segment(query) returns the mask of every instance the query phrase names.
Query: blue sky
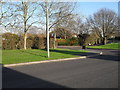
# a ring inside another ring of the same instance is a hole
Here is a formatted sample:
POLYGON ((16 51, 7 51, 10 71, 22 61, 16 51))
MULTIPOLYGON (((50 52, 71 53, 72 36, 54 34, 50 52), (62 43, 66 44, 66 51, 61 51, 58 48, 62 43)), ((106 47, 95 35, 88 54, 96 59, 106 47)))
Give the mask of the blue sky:
POLYGON ((81 15, 85 16, 86 18, 90 15, 91 15, 96 12, 102 8, 107 8, 112 10, 116 12, 117 14, 118 12, 118 2, 77 2, 77 3, 76 7, 75 12, 80 14, 81 15))

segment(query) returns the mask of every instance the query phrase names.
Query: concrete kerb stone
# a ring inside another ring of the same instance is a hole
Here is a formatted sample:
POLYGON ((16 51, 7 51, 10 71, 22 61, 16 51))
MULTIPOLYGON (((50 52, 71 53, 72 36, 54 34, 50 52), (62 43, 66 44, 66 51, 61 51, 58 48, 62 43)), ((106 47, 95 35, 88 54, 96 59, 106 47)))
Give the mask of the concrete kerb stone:
POLYGON ((40 61, 30 62, 23 63, 11 64, 6 64, 2 66, 7 67, 19 66, 26 65, 35 64, 44 63, 53 62, 66 61, 74 60, 79 59, 83 59, 88 57, 86 56, 80 56, 82 57, 69 58, 61 59, 49 60, 40 61))

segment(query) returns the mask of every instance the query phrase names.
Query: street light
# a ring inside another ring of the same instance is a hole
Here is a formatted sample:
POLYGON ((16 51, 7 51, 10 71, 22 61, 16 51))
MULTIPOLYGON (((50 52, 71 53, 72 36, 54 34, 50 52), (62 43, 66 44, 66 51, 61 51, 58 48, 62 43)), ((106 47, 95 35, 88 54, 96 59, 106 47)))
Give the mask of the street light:
POLYGON ((50 57, 49 48, 49 17, 48 4, 48 0, 46 0, 45 5, 46 3, 46 28, 47 36, 46 34, 47 38, 47 47, 48 59, 50 57))

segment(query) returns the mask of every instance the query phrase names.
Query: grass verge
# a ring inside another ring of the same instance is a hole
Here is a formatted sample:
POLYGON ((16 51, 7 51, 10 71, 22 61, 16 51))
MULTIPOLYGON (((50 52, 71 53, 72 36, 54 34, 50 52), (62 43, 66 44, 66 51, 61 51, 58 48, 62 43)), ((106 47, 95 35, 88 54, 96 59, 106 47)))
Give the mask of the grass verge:
POLYGON ((87 46, 87 48, 102 49, 120 49, 120 43, 113 43, 104 45, 96 46, 87 46))
POLYGON ((81 53, 89 52, 88 51, 82 50, 76 50, 62 49, 50 49, 50 58, 47 57, 47 51, 46 51, 43 49, 30 49, 28 50, 3 50, 2 53, 2 64, 10 64, 21 63, 28 62, 39 61, 46 60, 57 59, 70 58, 74 57, 78 57, 77 55, 81 53))

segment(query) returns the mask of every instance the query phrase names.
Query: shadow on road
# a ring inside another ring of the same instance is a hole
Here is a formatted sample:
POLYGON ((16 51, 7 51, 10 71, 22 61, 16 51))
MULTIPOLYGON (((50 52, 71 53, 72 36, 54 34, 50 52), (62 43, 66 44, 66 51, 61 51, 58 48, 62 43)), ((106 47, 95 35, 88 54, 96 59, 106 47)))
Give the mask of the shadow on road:
MULTIPOLYGON (((69 51, 65 51, 65 52, 57 50, 54 50, 54 52, 59 52, 67 54, 77 55, 82 56, 89 56, 87 57, 97 59, 106 60, 115 61, 119 61, 120 54, 120 50, 116 50, 104 49, 87 49, 89 48, 85 49, 89 51, 99 52, 99 53, 88 52, 84 53, 79 53, 77 52, 73 53, 69 51), (101 52, 103 52, 103 54, 102 55, 98 54, 101 52)), ((60 47, 58 48, 69 49, 76 50, 80 50, 80 47, 60 47)))
POLYGON ((84 53, 69 51, 64 51, 56 50, 52 50, 52 52, 57 52, 61 53, 74 55, 83 56, 88 56, 90 58, 99 59, 106 60, 115 61, 119 61, 119 57, 117 53, 117 52, 115 52, 115 50, 113 56, 112 54, 104 54, 100 55, 99 53, 88 52, 84 53), (115 53, 117 54, 115 55, 114 56, 115 53))
POLYGON ((120 55, 120 51, 118 50, 107 50, 103 49, 105 50, 98 50, 103 52, 103 54, 102 55, 92 56, 90 58, 100 59, 105 60, 115 61, 119 61, 120 56, 118 55, 120 55))
POLYGON ((106 60, 115 61, 119 61, 119 56, 109 55, 103 55, 105 54, 101 55, 91 56, 89 58, 97 59, 106 60))
POLYGON ((119 56, 120 54, 120 50, 115 50, 117 51, 109 51, 119 56))
POLYGON ((3 82, 2 85, 3 89, 10 88, 67 88, 67 87, 56 84, 48 81, 33 77, 29 75, 27 75, 23 73, 13 70, 12 69, 3 67, 2 70, 2 76, 3 74, 2 81, 3 82))

